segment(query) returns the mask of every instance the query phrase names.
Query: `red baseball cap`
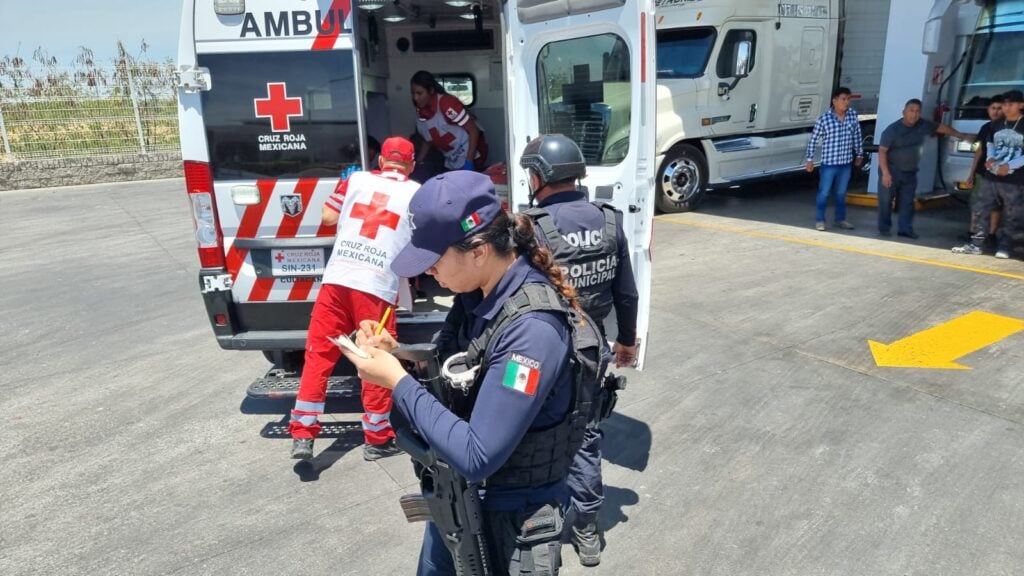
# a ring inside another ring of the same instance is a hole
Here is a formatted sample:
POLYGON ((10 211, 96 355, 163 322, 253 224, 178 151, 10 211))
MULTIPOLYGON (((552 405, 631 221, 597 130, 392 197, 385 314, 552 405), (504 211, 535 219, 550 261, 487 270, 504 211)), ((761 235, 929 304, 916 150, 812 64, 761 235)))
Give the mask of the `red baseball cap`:
POLYGON ((390 137, 384 141, 381 147, 381 156, 386 160, 392 160, 407 163, 412 163, 415 159, 415 150, 413 144, 405 138, 401 137, 390 137))

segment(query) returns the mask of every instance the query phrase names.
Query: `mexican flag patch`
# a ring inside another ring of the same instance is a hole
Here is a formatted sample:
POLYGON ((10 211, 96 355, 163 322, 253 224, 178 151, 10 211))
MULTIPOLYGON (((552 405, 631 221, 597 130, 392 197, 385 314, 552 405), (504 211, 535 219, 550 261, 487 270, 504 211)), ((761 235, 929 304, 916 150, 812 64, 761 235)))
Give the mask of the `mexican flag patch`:
POLYGON ((473 213, 463 220, 460 223, 463 232, 467 232, 471 230, 480 224, 481 220, 477 213, 473 211, 473 213))
POLYGON ((535 396, 540 376, 540 363, 537 361, 518 354, 512 353, 509 358, 506 365, 506 369, 503 381, 504 386, 531 396, 535 396))

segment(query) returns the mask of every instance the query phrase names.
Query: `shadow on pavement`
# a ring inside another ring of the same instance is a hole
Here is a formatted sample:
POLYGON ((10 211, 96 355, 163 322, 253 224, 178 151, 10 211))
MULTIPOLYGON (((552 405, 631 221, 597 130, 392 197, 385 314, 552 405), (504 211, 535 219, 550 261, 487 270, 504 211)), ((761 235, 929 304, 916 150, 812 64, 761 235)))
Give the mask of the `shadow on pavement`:
POLYGON ((600 529, 604 532, 609 531, 620 524, 628 522, 629 516, 625 513, 624 508, 638 504, 639 500, 638 494, 631 489, 605 485, 604 490, 605 500, 600 510, 599 519, 600 529))
MULTIPOLYGON (((312 460, 306 461, 298 461, 294 467, 294 471, 301 482, 311 482, 318 481, 321 473, 329 468, 350 451, 361 446, 364 440, 361 428, 357 426, 354 430, 345 430, 337 436, 332 444, 322 451, 316 454, 312 460)), ((321 441, 326 437, 322 433, 317 441, 321 441)))
MULTIPOLYGON (((361 421, 341 422, 327 420, 321 422, 322 429, 314 445, 315 456, 312 460, 295 462, 294 471, 302 482, 317 481, 322 472, 328 469, 348 452, 363 445, 364 437, 361 421), (319 449, 330 439, 335 440, 325 449, 319 449)), ((279 420, 266 423, 260 431, 260 437, 265 439, 290 441, 280 443, 282 457, 287 457, 290 446, 291 436, 289 432, 290 408, 293 401, 275 400, 287 404, 286 412, 279 420)), ((268 412, 251 412, 261 414, 268 412)), ((269 401, 252 401, 254 402, 269 402, 269 401)))
POLYGON ((645 423, 615 411, 608 419, 601 423, 601 427, 604 433, 604 439, 602 443, 602 456, 604 460, 629 469, 641 472, 647 468, 652 440, 651 428, 645 423))
MULTIPOLYGON (((745 184, 741 187, 730 189, 717 189, 706 195, 696 212, 739 219, 811 229, 815 222, 815 201, 819 175, 815 172, 762 182, 745 184)), ((827 214, 827 230, 821 234, 822 241, 827 241, 830 235, 837 234, 871 238, 887 242, 904 243, 946 249, 966 242, 965 235, 969 228, 970 214, 965 199, 952 196, 946 204, 916 211, 914 221, 914 230, 921 236, 917 241, 896 236, 884 237, 878 235, 877 208, 848 205, 848 220, 857 227, 851 231, 838 230, 833 226, 834 202, 830 199, 827 214)), ((849 193, 865 193, 865 182, 850 185, 849 193)), ((898 214, 894 212, 893 231, 894 233, 898 214)))

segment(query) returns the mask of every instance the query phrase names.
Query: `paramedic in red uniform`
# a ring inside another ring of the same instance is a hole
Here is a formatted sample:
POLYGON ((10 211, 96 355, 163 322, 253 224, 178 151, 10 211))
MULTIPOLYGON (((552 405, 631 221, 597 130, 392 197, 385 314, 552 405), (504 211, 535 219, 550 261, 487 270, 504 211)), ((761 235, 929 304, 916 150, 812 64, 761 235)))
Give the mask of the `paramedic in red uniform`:
MULTIPOLYGON (((323 413, 327 381, 341 355, 340 349, 326 338, 350 333, 357 329, 361 320, 380 320, 387 309, 397 304, 399 280, 390 267, 392 260, 410 240, 408 205, 419 184, 407 178, 415 166, 415 150, 411 142, 401 137, 391 137, 382 144, 379 160, 380 171, 354 173, 340 184, 324 205, 322 218, 325 225, 339 224, 332 254, 327 264, 313 310, 306 343, 305 360, 297 399, 291 417, 289 429, 293 438, 292 457, 298 459, 312 459, 314 441, 321 429, 317 416, 323 413)), ((362 421, 365 439, 364 459, 373 460, 398 453, 389 419, 392 403, 391 390, 363 381, 361 398, 365 412, 362 421)), ((386 328, 393 333, 395 328, 395 315, 393 309, 386 320, 386 328)))
POLYGON ((488 148, 483 131, 459 99, 445 92, 429 71, 419 71, 412 76, 410 83, 412 99, 418 113, 417 124, 417 132, 423 137, 424 141, 417 154, 417 161, 422 162, 428 154, 431 146, 437 149, 444 155, 444 171, 457 170, 483 170, 487 158, 488 148))

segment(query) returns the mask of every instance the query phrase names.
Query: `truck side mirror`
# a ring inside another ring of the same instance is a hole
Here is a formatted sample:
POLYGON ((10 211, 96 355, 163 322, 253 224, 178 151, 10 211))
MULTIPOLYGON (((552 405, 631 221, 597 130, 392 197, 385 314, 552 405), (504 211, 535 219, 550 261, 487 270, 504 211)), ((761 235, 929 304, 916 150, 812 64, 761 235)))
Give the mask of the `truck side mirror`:
POLYGON ((752 42, 748 40, 741 40, 736 46, 735 59, 732 76, 737 79, 747 77, 749 72, 748 68, 750 55, 752 48, 752 42))
POLYGON ((731 72, 730 76, 733 78, 731 82, 720 82, 718 85, 718 96, 725 99, 729 99, 729 93, 737 86, 741 79, 746 78, 749 74, 749 65, 753 44, 751 40, 742 40, 736 43, 734 54, 735 58, 732 64, 731 72))

